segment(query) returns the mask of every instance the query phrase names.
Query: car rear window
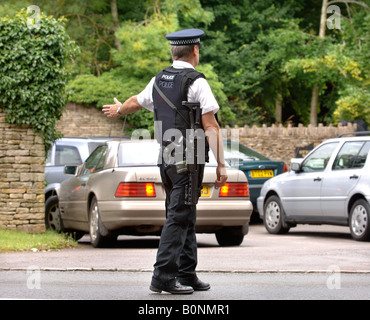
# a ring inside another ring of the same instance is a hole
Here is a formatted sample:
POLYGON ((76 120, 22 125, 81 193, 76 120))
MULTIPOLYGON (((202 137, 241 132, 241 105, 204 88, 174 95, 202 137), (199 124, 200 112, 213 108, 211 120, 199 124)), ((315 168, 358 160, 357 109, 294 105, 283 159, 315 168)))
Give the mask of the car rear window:
POLYGON ((55 164, 56 166, 71 165, 80 165, 82 162, 79 152, 77 148, 73 146, 58 145, 56 146, 55 157, 55 164))
POLYGON ((135 143, 130 142, 126 143, 121 143, 119 147, 118 154, 118 166, 146 166, 157 165, 158 158, 159 154, 159 144, 154 142, 150 143, 141 142, 135 143))
POLYGON ((225 159, 237 159, 240 161, 249 161, 266 160, 270 160, 269 158, 261 154, 256 151, 245 146, 237 142, 228 140, 230 141, 224 141, 225 159))
MULTIPOLYGON (((133 166, 150 166, 157 165, 158 161, 159 153, 160 149, 160 145, 154 141, 142 142, 129 142, 121 143, 119 147, 118 154, 118 166, 122 167, 133 166)), ((217 162, 211 150, 209 153, 209 163, 205 164, 208 166, 217 166, 217 162)))

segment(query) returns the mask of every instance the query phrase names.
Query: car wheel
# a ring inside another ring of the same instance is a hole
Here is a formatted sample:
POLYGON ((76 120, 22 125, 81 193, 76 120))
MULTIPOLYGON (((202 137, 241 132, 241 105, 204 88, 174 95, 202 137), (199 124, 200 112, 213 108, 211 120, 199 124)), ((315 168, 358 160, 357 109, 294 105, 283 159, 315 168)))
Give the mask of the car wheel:
POLYGON ((245 233, 243 231, 243 227, 226 227, 216 232, 216 238, 220 246, 239 246, 243 241, 245 233))
POLYGON ((116 240, 108 231, 104 226, 101 220, 99 210, 98 203, 96 197, 94 197, 91 202, 89 216, 89 225, 91 244, 96 248, 101 248, 106 247, 113 246, 116 240))
POLYGON ((281 204, 280 199, 276 196, 272 196, 267 199, 264 208, 264 224, 267 231, 272 234, 284 234, 290 231, 290 227, 284 227, 284 210, 281 204))
POLYGON ((52 230, 56 232, 62 232, 61 220, 59 207, 59 203, 58 196, 50 196, 45 203, 45 223, 46 229, 52 230))
POLYGON ((358 199, 353 205, 350 212, 350 228, 351 234, 354 239, 358 241, 370 241, 370 224, 369 220, 370 214, 370 206, 367 201, 363 199, 358 199))

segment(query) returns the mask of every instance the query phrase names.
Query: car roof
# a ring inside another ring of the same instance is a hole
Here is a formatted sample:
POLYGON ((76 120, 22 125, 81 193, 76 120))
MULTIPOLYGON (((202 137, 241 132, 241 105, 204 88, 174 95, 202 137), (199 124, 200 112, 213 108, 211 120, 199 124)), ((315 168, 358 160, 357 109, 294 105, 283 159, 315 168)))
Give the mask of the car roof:
POLYGON ((352 132, 344 133, 338 136, 338 138, 343 138, 349 135, 351 135, 357 137, 361 137, 368 136, 369 140, 370 138, 370 131, 359 131, 355 132, 352 132))
POLYGON ((343 135, 341 135, 341 136, 324 141, 327 142, 339 142, 356 141, 370 141, 370 136, 361 135, 357 136, 347 137, 343 135))
POLYGON ((123 139, 125 138, 109 137, 65 137, 58 139, 54 142, 58 143, 69 142, 78 142, 95 141, 102 141, 102 142, 110 140, 119 139, 123 139))

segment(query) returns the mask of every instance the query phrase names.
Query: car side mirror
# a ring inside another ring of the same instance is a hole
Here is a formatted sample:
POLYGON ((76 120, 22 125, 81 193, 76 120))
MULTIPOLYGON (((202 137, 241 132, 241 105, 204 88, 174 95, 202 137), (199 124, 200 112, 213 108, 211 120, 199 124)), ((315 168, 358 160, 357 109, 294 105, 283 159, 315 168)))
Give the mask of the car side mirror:
POLYGON ((295 173, 299 173, 301 170, 301 165, 300 163, 292 162, 291 165, 291 170, 295 172, 295 173))
POLYGON ((64 173, 68 175, 71 175, 76 176, 78 171, 78 166, 72 165, 66 165, 64 168, 64 173))

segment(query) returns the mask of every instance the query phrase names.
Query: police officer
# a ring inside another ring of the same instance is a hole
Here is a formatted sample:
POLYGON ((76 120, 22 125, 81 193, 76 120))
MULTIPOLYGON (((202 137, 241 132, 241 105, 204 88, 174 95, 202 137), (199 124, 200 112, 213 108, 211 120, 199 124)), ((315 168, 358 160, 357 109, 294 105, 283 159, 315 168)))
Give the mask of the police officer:
MULTIPOLYGON (((223 153, 223 146, 220 133, 220 129, 215 115, 219 108, 218 104, 203 74, 194 70, 199 63, 200 38, 205 34, 201 29, 186 29, 165 36, 171 43, 172 66, 161 71, 154 77, 140 94, 131 97, 122 104, 114 97, 115 104, 103 106, 103 112, 109 117, 118 117, 135 112, 143 108, 153 111, 156 122, 161 124, 162 132, 159 136, 159 141, 162 145, 162 150, 169 144, 175 141, 178 137, 165 138, 165 134, 173 129, 181 132, 185 139, 186 129, 190 129, 189 124, 190 119, 186 107, 182 105, 182 101, 199 102, 201 110, 201 122, 207 137, 205 152, 205 159, 207 159, 208 143, 218 163, 216 170, 217 179, 215 183, 216 187, 220 187, 226 183, 227 178, 223 153)), ((160 162, 160 171, 166 194, 166 221, 163 228, 160 241, 150 289, 155 292, 165 291, 174 294, 189 294, 198 291, 210 289, 210 285, 200 280, 197 276, 195 271, 197 263, 197 247, 195 234, 196 212, 195 206, 185 204, 185 189, 189 182, 189 175, 174 170, 174 163, 162 158, 160 162)), ((202 183, 204 168, 204 164, 200 164, 198 172, 199 189, 202 183)))

